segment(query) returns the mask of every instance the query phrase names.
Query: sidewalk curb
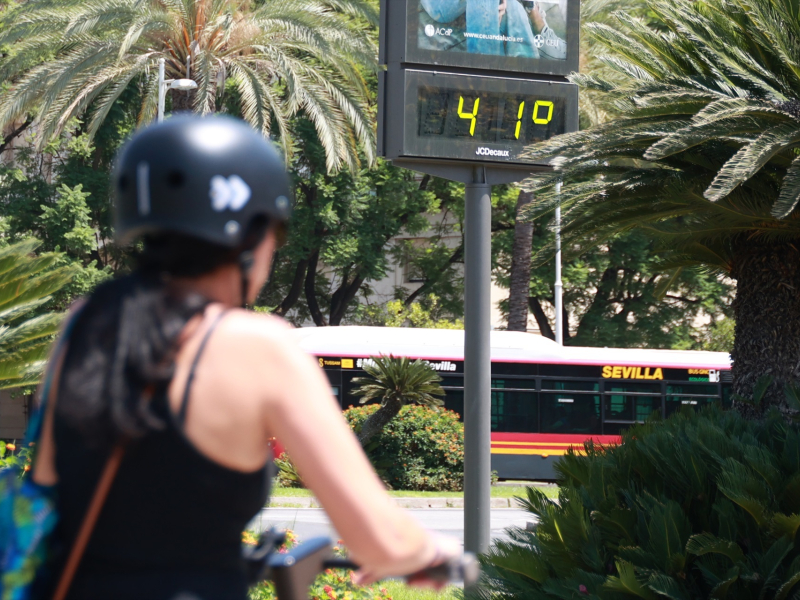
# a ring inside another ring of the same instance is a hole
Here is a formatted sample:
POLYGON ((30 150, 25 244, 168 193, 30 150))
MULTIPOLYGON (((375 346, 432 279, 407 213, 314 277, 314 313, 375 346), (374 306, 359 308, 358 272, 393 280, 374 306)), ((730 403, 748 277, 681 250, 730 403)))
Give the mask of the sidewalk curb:
MULTIPOLYGON (((431 497, 413 498, 403 498, 397 497, 393 499, 397 505, 404 508, 419 509, 427 509, 464 508, 464 498, 431 497)), ((313 497, 272 497, 270 501, 269 507, 312 508, 321 508, 319 501, 313 497)), ((491 498, 491 508, 517 508, 513 498, 491 498)))

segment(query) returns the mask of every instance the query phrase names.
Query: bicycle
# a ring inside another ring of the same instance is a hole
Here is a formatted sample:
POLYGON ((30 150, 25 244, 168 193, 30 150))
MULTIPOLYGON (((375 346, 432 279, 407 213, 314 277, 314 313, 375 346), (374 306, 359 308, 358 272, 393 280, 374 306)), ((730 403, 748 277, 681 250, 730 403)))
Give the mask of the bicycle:
MULTIPOLYGON (((298 545, 285 553, 276 552, 285 540, 285 533, 271 530, 264 533, 256 546, 248 549, 246 558, 249 566, 250 581, 272 580, 275 586, 277 600, 308 600, 307 592, 317 575, 328 569, 338 569, 357 570, 360 566, 346 558, 334 558, 332 539, 325 537, 316 537, 298 545)), ((428 568, 418 573, 407 576, 406 581, 422 574, 427 578, 442 584, 461 581, 467 586, 474 584, 479 577, 480 569, 478 562, 473 554, 466 553, 455 561, 428 568)))

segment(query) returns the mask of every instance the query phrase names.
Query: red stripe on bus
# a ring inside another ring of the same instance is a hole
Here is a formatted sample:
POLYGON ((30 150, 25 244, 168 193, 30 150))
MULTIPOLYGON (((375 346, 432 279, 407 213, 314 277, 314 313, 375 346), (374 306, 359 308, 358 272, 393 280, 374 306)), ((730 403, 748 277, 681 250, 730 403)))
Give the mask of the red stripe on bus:
POLYGON ((494 449, 517 450, 527 450, 544 451, 561 450, 565 451, 571 448, 580 449, 584 448, 582 444, 576 444, 569 446, 564 445, 554 446, 549 445, 527 446, 516 446, 492 444, 491 448, 494 449))
POLYGON ((492 442, 517 442, 562 443, 581 444, 590 439, 599 444, 618 444, 621 440, 621 436, 603 435, 586 435, 564 434, 519 433, 494 432, 491 435, 492 442))

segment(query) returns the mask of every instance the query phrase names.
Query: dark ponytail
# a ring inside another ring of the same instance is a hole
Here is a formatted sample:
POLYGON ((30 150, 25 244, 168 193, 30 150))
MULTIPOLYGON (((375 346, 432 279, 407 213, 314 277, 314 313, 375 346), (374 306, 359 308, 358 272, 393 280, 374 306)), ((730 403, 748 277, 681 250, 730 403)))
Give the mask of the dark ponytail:
POLYGON ((243 251, 254 248, 267 231, 267 221, 259 221, 250 226, 245 244, 236 249, 226 249, 193 237, 173 234, 144 239, 144 249, 136 259, 137 267, 132 274, 101 284, 88 298, 76 318, 61 373, 56 409, 59 416, 93 442, 106 445, 120 436, 139 437, 151 430, 163 427, 163 420, 154 413, 150 403, 153 393, 165 393, 173 376, 179 336, 190 319, 205 309, 210 301, 199 294, 185 292, 170 283, 176 278, 191 278, 210 272, 222 265, 236 262, 243 251))

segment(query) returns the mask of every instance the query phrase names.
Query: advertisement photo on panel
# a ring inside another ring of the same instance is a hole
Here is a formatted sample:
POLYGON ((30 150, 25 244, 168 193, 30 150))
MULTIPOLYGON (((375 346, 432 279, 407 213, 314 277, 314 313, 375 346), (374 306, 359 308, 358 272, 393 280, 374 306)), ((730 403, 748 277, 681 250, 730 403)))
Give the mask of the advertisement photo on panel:
POLYGON ((475 4, 474 0, 418 0, 418 23, 417 32, 419 49, 446 52, 457 52, 486 55, 497 55, 534 59, 567 60, 567 9, 569 0, 498 0, 488 9, 484 6, 473 8, 469 4, 475 4))
POLYGON ((578 69, 580 5, 579 0, 393 0, 384 0, 387 11, 388 38, 404 37, 404 50, 390 43, 388 62, 395 60, 409 64, 458 67, 519 73, 565 76, 578 69))

